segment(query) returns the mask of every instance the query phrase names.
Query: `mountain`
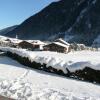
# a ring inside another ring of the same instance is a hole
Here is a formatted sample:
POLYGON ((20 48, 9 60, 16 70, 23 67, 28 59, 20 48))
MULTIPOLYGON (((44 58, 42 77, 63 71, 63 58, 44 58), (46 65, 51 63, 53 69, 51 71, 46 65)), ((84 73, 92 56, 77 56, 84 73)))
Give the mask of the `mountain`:
POLYGON ((9 32, 15 29, 18 25, 13 25, 15 26, 8 27, 0 30, 0 35, 5 35, 9 32))
POLYGON ((61 1, 51 3, 51 4, 38 13, 34 15, 27 19, 17 27, 13 30, 7 33, 7 36, 13 37, 17 34, 19 38, 24 39, 33 39, 48 40, 52 40, 56 38, 62 37, 63 38, 67 41, 72 42, 85 43, 86 45, 90 45, 93 43, 94 39, 98 37, 100 29, 100 0, 59 0, 61 1))

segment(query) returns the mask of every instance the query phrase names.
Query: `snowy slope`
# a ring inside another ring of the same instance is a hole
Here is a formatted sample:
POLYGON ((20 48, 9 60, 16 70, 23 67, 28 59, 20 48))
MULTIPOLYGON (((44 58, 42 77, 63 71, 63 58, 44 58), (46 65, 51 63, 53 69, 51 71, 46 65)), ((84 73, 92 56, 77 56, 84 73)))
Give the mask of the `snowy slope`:
POLYGON ((93 46, 97 45, 95 46, 100 47, 100 35, 98 35, 98 37, 94 40, 93 45, 93 46))
POLYGON ((26 69, 21 65, 15 61, 9 58, 5 57, 0 57, 0 94, 17 99, 22 100, 100 100, 100 86, 94 85, 90 83, 87 83, 73 80, 69 79, 67 79, 63 77, 53 74, 51 74, 44 72, 36 70, 26 69), (28 99, 25 99, 26 98, 28 99))
POLYGON ((21 42, 22 40, 14 38, 10 38, 5 36, 0 35, 0 41, 5 42, 10 42, 5 40, 9 39, 12 43, 16 43, 14 44, 21 42))

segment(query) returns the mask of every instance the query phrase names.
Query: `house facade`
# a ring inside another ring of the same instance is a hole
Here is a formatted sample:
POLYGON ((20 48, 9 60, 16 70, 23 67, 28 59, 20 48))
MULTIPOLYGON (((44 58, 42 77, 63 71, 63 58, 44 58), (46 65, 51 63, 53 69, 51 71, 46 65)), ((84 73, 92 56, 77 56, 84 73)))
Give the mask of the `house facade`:
POLYGON ((21 41, 18 45, 19 48, 29 49, 30 50, 35 50, 37 51, 40 50, 38 51, 43 50, 43 46, 46 45, 44 43, 38 40, 39 41, 31 40, 23 40, 25 41, 21 41))
POLYGON ((43 47, 45 51, 51 51, 63 53, 67 53, 70 52, 70 46, 57 42, 52 42, 54 43, 51 43, 47 45, 46 45, 43 47))
POLYGON ((34 49, 34 45, 26 41, 23 41, 19 43, 18 46, 20 48, 32 50, 34 49))

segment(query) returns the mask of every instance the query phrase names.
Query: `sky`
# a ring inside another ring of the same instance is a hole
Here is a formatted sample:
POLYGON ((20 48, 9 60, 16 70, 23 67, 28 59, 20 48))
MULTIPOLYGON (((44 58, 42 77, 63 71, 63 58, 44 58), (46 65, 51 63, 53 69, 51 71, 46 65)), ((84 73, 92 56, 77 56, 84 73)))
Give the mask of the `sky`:
POLYGON ((2 29, 10 26, 17 25, 21 23, 29 17, 33 15, 41 10, 52 2, 56 0, 0 0, 0 29, 2 29))

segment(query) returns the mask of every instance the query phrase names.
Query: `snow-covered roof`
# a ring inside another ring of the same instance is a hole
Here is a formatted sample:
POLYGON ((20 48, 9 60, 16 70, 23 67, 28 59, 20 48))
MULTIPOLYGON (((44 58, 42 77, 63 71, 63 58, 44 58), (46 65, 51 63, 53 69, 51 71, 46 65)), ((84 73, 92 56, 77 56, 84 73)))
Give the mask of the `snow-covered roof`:
POLYGON ((26 41, 33 44, 38 45, 44 45, 47 44, 39 40, 24 40, 26 41))
POLYGON ((69 43, 60 38, 54 41, 56 42, 60 41, 58 42, 62 41, 60 42, 66 45, 71 45, 69 43))
POLYGON ((7 38, 8 37, 2 36, 0 34, 0 40, 6 40, 7 38))
POLYGON ((22 42, 22 40, 16 39, 12 39, 11 42, 17 44, 21 42, 22 42))
POLYGON ((14 38, 11 38, 3 36, 0 35, 0 40, 4 42, 9 42, 5 40, 9 39, 12 43, 20 43, 22 40, 14 38))
POLYGON ((66 45, 59 42, 54 42, 52 43, 66 48, 70 47, 68 46, 70 45, 66 45))

